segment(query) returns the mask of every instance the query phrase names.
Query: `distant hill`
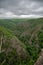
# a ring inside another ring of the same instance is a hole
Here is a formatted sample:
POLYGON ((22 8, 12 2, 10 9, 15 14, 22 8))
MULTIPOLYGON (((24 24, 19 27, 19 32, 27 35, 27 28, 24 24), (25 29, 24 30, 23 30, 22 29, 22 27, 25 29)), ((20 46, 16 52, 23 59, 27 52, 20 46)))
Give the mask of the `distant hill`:
POLYGON ((33 64, 37 65, 34 63, 36 63, 38 58, 39 58, 41 50, 42 48, 43 50, 43 18, 30 19, 26 18, 28 19, 0 19, 0 65, 35 65, 33 64))

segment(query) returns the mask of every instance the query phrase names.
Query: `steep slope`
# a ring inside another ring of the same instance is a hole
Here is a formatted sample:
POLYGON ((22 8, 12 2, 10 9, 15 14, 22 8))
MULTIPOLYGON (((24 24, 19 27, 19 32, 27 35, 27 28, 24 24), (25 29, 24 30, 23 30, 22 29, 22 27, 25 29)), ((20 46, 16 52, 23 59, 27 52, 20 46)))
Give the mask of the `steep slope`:
MULTIPOLYGON (((0 27, 0 63, 2 65, 6 63, 7 64, 6 60, 7 61, 7 58, 9 54, 12 53, 13 54, 14 53, 14 54, 17 53, 17 56, 19 60, 19 62, 22 62, 20 60, 23 60, 24 59, 25 61, 27 60, 28 61, 29 60, 29 55, 28 52, 26 51, 26 48, 24 44, 23 45, 21 41, 20 41, 16 38, 16 36, 12 35, 12 33, 8 30, 6 28, 3 27, 0 27), (3 54, 3 56, 1 56, 1 54, 3 54), (2 57, 4 57, 2 61, 2 57), (5 55, 5 56, 4 56, 5 55), (19 56, 19 57, 18 56, 19 56), (6 57, 6 58, 5 58, 6 57)), ((10 64, 13 64, 9 62, 10 60, 8 61, 8 64, 10 65, 10 64)), ((15 55, 12 56, 12 60, 15 55)), ((18 64, 18 60, 16 59, 18 64)), ((12 62, 14 61, 11 60, 12 62)), ((16 64, 16 61, 15 64, 16 64)), ((9 58, 9 59, 11 59, 9 58)), ((15 60, 15 58, 14 59, 15 60)))
POLYGON ((3 43, 2 47, 1 51, 2 49, 1 53, 2 52, 0 55, 1 59, 0 62, 2 63, 4 62, 2 62, 4 58, 6 61, 4 61, 5 64, 3 65, 33 65, 38 61, 36 60, 40 57, 39 53, 40 55, 41 50, 43 47, 43 18, 38 18, 40 19, 0 19, 0 44, 1 42, 2 44, 1 40, 2 40, 4 44, 3 43), (2 39, 4 36, 4 40, 2 39), (2 33, 1 32, 2 30, 2 33), (2 37, 1 35, 2 34, 2 37))

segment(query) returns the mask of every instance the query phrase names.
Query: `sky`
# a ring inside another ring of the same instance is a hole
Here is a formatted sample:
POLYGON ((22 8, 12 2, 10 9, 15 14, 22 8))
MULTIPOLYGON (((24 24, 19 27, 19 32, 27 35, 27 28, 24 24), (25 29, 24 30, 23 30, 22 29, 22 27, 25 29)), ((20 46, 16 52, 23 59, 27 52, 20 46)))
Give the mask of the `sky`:
POLYGON ((23 17, 21 18, 30 17, 32 18, 37 17, 43 17, 43 0, 0 0, 0 18, 8 18, 19 17, 17 18, 21 17, 19 18, 23 17))

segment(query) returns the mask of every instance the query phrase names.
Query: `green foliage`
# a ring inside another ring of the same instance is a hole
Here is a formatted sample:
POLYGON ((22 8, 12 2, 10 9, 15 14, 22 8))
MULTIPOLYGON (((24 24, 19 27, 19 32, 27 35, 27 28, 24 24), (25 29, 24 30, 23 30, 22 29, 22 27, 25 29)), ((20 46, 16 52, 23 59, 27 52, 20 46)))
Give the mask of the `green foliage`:
POLYGON ((34 65, 35 62, 35 63, 38 57, 39 57, 40 50, 43 48, 43 18, 40 18, 40 19, 28 19, 28 18, 27 19, 0 19, 0 43, 1 43, 1 36, 3 35, 4 36, 4 41, 6 40, 6 42, 3 42, 4 44, 2 44, 2 49, 1 50, 3 50, 4 49, 5 51, 4 51, 0 53, 0 65, 34 65), (15 49, 16 46, 13 45, 13 41, 12 41, 12 45, 11 45, 11 41, 10 41, 13 37, 15 41, 14 43, 17 43, 18 42, 19 45, 18 46, 21 45, 21 47, 24 49, 24 51, 21 50, 20 52, 22 52, 21 55, 19 55, 19 52, 17 52, 17 48, 15 49), (24 51, 25 51, 25 54, 24 54, 24 51), (11 46, 13 45, 14 47, 11 46), (15 39, 16 39, 16 40, 15 39), (20 44, 19 44, 20 43, 20 44))

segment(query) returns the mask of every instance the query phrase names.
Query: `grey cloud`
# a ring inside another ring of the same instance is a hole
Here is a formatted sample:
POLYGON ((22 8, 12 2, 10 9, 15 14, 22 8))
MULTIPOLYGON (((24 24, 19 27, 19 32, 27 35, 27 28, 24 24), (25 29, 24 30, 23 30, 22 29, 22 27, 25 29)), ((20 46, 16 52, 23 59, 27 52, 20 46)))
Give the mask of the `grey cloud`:
MULTIPOLYGON (((16 15, 32 15, 30 14, 35 15, 43 15, 43 10, 37 11, 36 10, 40 9, 38 8, 43 8, 43 0, 0 0, 0 9, 2 9, 2 8, 6 10, 6 12, 9 11, 16 15)), ((0 14, 3 14, 3 12, 0 12, 0 14)), ((5 11, 4 12, 5 14, 5 11)))

